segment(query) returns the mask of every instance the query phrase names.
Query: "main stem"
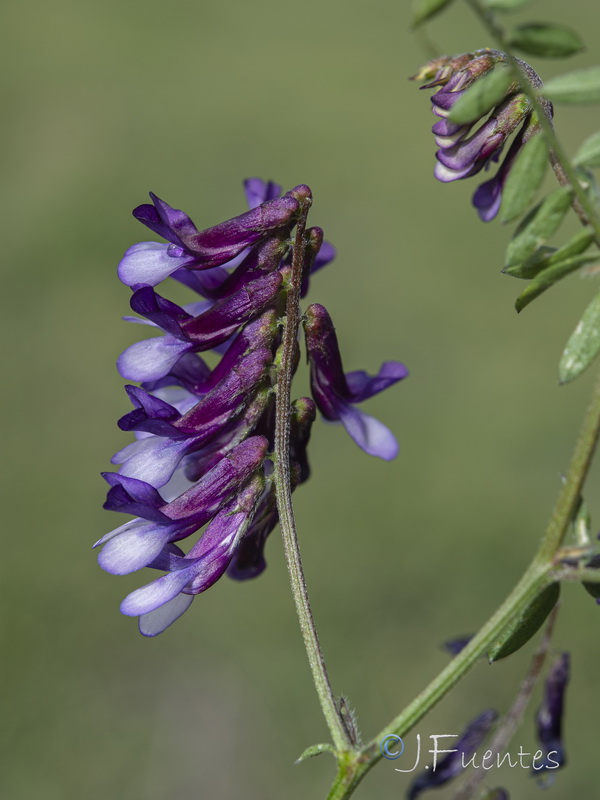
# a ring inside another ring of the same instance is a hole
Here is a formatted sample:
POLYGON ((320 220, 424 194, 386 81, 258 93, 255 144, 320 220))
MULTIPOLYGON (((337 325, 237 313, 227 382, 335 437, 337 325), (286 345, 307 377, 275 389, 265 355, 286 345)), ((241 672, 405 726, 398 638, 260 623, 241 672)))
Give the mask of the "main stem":
POLYGON ((310 605, 301 558, 291 497, 292 491, 290 469, 290 409, 291 389, 300 317, 299 304, 306 249, 304 238, 307 216, 311 201, 307 196, 301 201, 302 207, 296 230, 290 283, 287 294, 286 317, 284 322, 280 365, 277 374, 274 453, 275 457, 274 481, 280 525, 292 591, 302 634, 313 678, 323 712, 336 749, 340 752, 349 749, 351 745, 336 706, 310 605))

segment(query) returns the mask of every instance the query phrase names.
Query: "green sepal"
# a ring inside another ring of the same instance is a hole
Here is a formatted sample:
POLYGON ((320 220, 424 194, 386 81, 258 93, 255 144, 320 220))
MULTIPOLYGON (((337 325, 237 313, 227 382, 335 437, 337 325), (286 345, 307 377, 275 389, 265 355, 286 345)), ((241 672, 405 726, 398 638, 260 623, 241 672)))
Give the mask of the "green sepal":
POLYGON ((412 23, 413 27, 417 26, 434 16, 440 12, 454 0, 413 0, 412 5, 412 23))
POLYGON ((456 102, 450 111, 448 118, 451 122, 459 124, 467 124, 478 120, 504 99, 510 86, 513 82, 513 76, 511 70, 505 65, 501 64, 474 82, 456 102))
POLYGON ((528 54, 540 57, 557 58, 566 57, 579 52, 584 49, 584 43, 576 32, 562 25, 552 23, 532 23, 521 24, 508 33, 508 44, 528 54))
POLYGON ((553 101, 567 103, 583 104, 600 102, 600 65, 560 75, 551 79, 538 92, 553 101))
POLYGON ((600 167, 600 132, 596 132, 583 142, 574 158, 573 163, 578 166, 583 166, 589 168, 600 167))
POLYGON ((503 191, 503 198, 501 210, 501 219, 503 223, 510 222, 523 214, 532 201, 543 180, 549 162, 547 146, 543 136, 537 133, 524 146, 518 155, 511 169, 503 191))
POLYGON ((510 266, 527 261, 537 248, 545 242, 559 227, 571 204, 571 187, 560 187, 550 194, 529 213, 517 228, 508 246, 506 254, 506 265, 510 266))
POLYGON ((600 350, 600 291, 595 296, 584 312, 582 317, 568 341, 559 363, 559 383, 564 384, 570 382, 580 375, 594 360, 600 350))
POLYGON ((500 635, 490 648, 487 655, 490 664, 515 652, 529 641, 542 625, 558 601, 560 593, 560 584, 552 583, 542 590, 534 599, 509 625, 500 635))
POLYGON ((298 757, 294 763, 298 764, 308 759, 321 755, 322 753, 329 752, 335 756, 335 749, 333 745, 329 743, 324 743, 322 744, 312 745, 305 749, 302 754, 298 757))
POLYGON ((507 13, 523 6, 530 2, 530 0, 483 0, 482 5, 486 8, 495 11, 507 13))

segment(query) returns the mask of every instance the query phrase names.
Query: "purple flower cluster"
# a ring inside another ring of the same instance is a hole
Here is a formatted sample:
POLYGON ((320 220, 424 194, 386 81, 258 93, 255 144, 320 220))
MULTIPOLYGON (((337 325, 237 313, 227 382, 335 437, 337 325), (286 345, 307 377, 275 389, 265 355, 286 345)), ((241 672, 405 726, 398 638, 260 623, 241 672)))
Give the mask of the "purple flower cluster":
MULTIPOLYGON (((278 520, 270 459, 274 437, 274 410, 278 357, 294 246, 292 237, 303 203, 311 202, 310 188, 301 185, 283 195, 278 185, 255 178, 244 182, 250 211, 200 232, 188 216, 151 194, 152 202, 135 208, 133 215, 167 242, 141 242, 128 249, 118 268, 120 280, 132 289, 130 305, 136 315, 125 319, 156 328, 162 335, 132 344, 117 360, 122 377, 142 384, 125 386, 133 408, 118 421, 120 429, 133 432, 136 440, 115 454, 112 460, 120 470, 103 474, 110 488, 104 508, 134 515, 132 519, 100 539, 99 565, 112 574, 127 574, 147 566, 166 573, 126 597, 121 606, 123 614, 140 617, 140 632, 151 637, 161 632, 186 610, 195 596, 213 585, 225 573, 238 580, 255 577, 265 569, 264 544, 278 520), (196 300, 182 307, 159 294, 154 287, 169 277, 196 292, 196 300), (185 554, 178 543, 203 529, 200 537, 185 554), (221 358, 211 367, 201 354, 211 353, 221 358)), ((407 376, 407 369, 398 362, 385 362, 375 377, 362 372, 344 373, 333 323, 323 306, 313 305, 306 312, 305 327, 314 399, 299 398, 291 406, 290 463, 293 489, 310 475, 306 450, 317 406, 327 420, 340 421, 357 444, 367 452, 388 460, 395 456, 398 448, 392 432, 354 406, 407 376)), ((302 294, 308 292, 310 276, 332 260, 336 252, 315 226, 305 231, 302 294)))
POLYGON ((531 110, 531 103, 514 82, 509 86, 503 99, 493 108, 485 121, 474 130, 481 119, 465 124, 456 123, 448 119, 454 105, 476 81, 506 60, 505 55, 498 51, 485 49, 451 58, 441 57, 425 65, 414 78, 419 79, 434 78, 420 88, 439 88, 431 98, 433 113, 441 119, 432 127, 437 147, 434 176, 444 183, 471 177, 498 161, 508 139, 520 126, 495 176, 478 187, 473 196, 473 203, 482 221, 491 221, 497 214, 501 204, 503 188, 515 158, 522 147, 539 129, 539 125, 531 110))

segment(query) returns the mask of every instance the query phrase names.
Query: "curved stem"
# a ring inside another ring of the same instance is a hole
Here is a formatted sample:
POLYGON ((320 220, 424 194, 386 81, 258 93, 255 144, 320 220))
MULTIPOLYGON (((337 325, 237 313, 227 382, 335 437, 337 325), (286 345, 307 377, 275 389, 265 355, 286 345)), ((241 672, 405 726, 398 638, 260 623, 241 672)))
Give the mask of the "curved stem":
POLYGON ((310 197, 303 197, 301 201, 302 207, 296 230, 290 284, 287 295, 287 302, 281 350, 281 360, 277 375, 275 423, 274 462, 274 481, 279 518, 291 586, 302 634, 319 700, 334 743, 338 751, 343 751, 351 747, 348 735, 340 718, 329 680, 309 600, 299 547, 291 497, 291 484, 289 450, 290 446, 290 396, 300 315, 299 302, 305 258, 305 247, 304 236, 307 216, 310 205, 310 197))

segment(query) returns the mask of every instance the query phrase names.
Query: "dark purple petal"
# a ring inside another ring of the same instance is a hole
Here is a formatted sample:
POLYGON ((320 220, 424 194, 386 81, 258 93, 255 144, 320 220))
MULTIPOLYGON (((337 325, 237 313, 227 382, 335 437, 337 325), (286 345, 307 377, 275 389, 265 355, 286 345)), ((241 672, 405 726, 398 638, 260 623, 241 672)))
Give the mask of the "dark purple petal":
POLYGON ((346 379, 349 391, 349 399, 353 402, 360 402, 384 390, 392 385, 408 376, 409 372, 405 365, 400 362, 393 361, 383 362, 377 375, 372 377, 367 373, 363 371, 355 371, 346 373, 346 379))
POLYGON ((244 180, 244 188, 248 205, 251 210, 267 201, 273 200, 280 197, 282 190, 281 186, 271 181, 267 182, 259 178, 252 178, 244 180))
POLYGON ((245 357, 208 393, 189 411, 174 422, 174 427, 179 431, 192 435, 196 435, 216 426, 222 428, 225 422, 231 420, 233 415, 237 415, 252 399, 255 391, 267 375, 272 363, 272 352, 267 348, 260 348, 245 357))
POLYGON ((191 521, 204 523, 220 509, 229 498, 262 464, 268 448, 268 440, 261 436, 252 436, 241 443, 222 459, 193 486, 173 501, 164 506, 161 510, 167 517, 173 520, 191 521))
POLYGON ((533 767, 534 771, 539 772, 556 769, 565 765, 566 759, 564 747, 562 726, 564 710, 565 694, 570 675, 570 660, 568 652, 562 652, 553 663, 545 682, 543 701, 536 715, 537 738, 544 750, 545 760, 542 765, 533 767))
POLYGON ((135 407, 134 411, 130 412, 119 419, 118 424, 119 428, 124 431, 139 430, 144 430, 159 436, 167 436, 173 433, 174 429, 170 423, 180 417, 179 411, 171 405, 156 397, 139 387, 126 385, 125 388, 132 403, 135 407), (153 424, 149 426, 145 424, 150 420, 153 424))
POLYGON ((273 272, 278 268, 289 249, 289 235, 285 233, 269 237, 255 246, 250 251, 233 273, 228 276, 214 291, 212 296, 217 299, 224 298, 230 296, 255 279, 273 272))
POLYGON ((184 338, 181 333, 181 324, 193 318, 191 314, 187 313, 184 309, 161 296, 151 286, 145 286, 135 290, 130 300, 130 305, 133 311, 150 320, 170 335, 180 338, 184 338))
POLYGON ((197 264, 194 268, 208 268, 224 264, 247 247, 254 244, 272 231, 290 224, 299 207, 298 201, 292 197, 287 196, 269 201, 237 217, 193 235, 182 237, 184 247, 197 258, 197 264))
POLYGON ((259 314, 275 301, 282 284, 282 278, 279 271, 257 279, 249 283, 233 295, 218 302, 207 311, 195 318, 183 323, 182 330, 192 344, 195 350, 202 350, 209 349, 226 340, 238 327, 259 314))
POLYGON ((158 491, 148 483, 116 473, 107 472, 101 474, 111 487, 108 493, 106 502, 103 507, 107 510, 119 511, 136 515, 146 519, 161 522, 169 522, 162 512, 164 501, 158 491))

